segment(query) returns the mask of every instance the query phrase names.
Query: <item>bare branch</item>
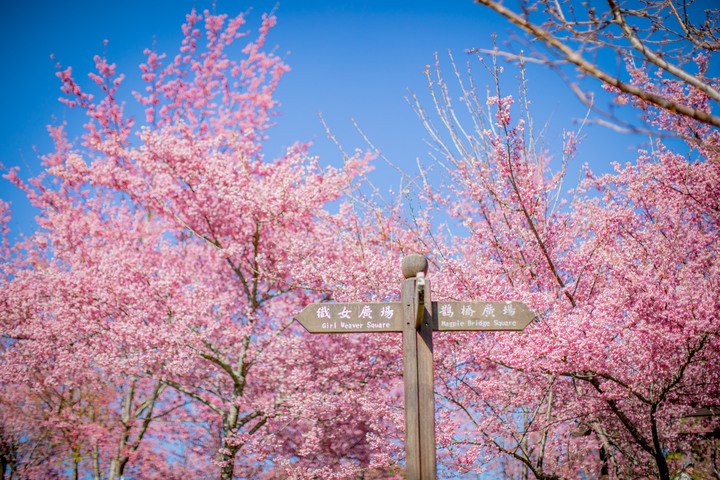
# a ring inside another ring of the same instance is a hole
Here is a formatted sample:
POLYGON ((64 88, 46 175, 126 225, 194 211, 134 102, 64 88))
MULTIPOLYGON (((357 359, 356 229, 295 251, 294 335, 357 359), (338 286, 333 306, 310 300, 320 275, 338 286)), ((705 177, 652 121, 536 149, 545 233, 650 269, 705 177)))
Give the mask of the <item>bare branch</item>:
MULTIPOLYGON (((567 43, 547 29, 529 21, 527 12, 521 16, 494 0, 476 0, 477 3, 487 6, 542 42, 556 55, 564 61, 574 65, 583 73, 591 76, 625 93, 673 113, 716 127, 720 127, 720 117, 675 101, 662 95, 647 91, 635 85, 625 82, 610 74, 582 56, 583 48, 571 48, 567 43)), ((720 102, 720 93, 708 83, 690 75, 663 59, 657 54, 648 50, 632 31, 624 29, 626 39, 649 61, 705 93, 716 102, 720 102), (627 31, 631 36, 627 37, 627 31)), ((607 47, 619 51, 620 47, 603 41, 600 37, 584 35, 592 44, 592 48, 607 47)), ((577 33, 567 21, 557 27, 573 33, 577 33)), ((604 24, 598 21, 595 25, 594 33, 600 32, 604 24)), ((619 16, 614 20, 622 27, 619 19, 624 18, 619 16)), ((556 21, 562 22, 564 17, 556 16, 556 21)))

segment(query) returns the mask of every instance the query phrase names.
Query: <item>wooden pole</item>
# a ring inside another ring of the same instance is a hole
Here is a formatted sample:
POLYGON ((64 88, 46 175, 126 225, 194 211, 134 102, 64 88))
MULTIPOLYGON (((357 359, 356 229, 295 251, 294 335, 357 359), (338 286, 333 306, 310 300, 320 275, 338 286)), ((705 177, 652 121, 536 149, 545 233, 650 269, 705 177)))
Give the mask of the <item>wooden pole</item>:
POLYGON ((435 480, 436 476, 434 417, 434 393, 432 336, 433 323, 432 306, 430 296, 430 283, 424 276, 427 269, 427 260, 422 255, 410 255, 403 260, 403 273, 406 278, 402 286, 401 300, 403 307, 403 350, 406 434, 405 444, 406 454, 406 479, 411 480, 435 480))
POLYGON ((419 403, 417 345, 417 331, 415 324, 417 306, 415 295, 415 277, 404 281, 402 287, 402 298, 404 322, 403 339, 403 366, 405 413, 405 440, 406 462, 406 479, 411 480, 421 480, 420 458, 419 403))
POLYGON ((421 302, 425 305, 420 327, 417 333, 417 348, 419 409, 420 437, 421 479, 426 480, 436 480, 436 456, 435 433, 434 402, 434 384, 432 330, 432 308, 430 300, 430 283, 427 279, 424 294, 421 302))

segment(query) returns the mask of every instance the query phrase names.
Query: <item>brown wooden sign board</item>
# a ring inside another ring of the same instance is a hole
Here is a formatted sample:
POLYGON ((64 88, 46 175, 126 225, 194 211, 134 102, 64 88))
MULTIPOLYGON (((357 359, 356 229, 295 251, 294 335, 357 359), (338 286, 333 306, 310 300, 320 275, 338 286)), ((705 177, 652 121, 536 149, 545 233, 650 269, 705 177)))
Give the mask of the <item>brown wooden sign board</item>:
POLYGON ((402 306, 401 302, 392 302, 374 303, 311 303, 294 318, 311 333, 344 333, 367 332, 403 332, 402 306))
MULTIPOLYGON (((399 332, 403 332, 402 302, 368 302, 366 303, 311 303, 294 318, 311 333, 399 332)), ((432 302, 433 316, 432 331, 521 331, 531 322, 535 315, 524 303, 511 301, 479 302, 438 301, 432 302)))
POLYGON ((522 302, 509 301, 479 302, 438 301, 433 303, 434 331, 517 331, 522 330, 535 318, 535 314, 522 302))
POLYGON ((405 475, 408 480, 435 480, 436 477, 432 331, 521 331, 535 318, 535 314, 523 303, 511 301, 478 302, 444 301, 432 302, 430 298, 430 281, 424 278, 427 271, 427 259, 420 255, 408 255, 403 261, 402 270, 406 280, 402 283, 401 302, 331 303, 313 303, 304 308, 295 318, 309 333, 403 332, 403 370, 405 397, 405 436, 406 466, 405 475))

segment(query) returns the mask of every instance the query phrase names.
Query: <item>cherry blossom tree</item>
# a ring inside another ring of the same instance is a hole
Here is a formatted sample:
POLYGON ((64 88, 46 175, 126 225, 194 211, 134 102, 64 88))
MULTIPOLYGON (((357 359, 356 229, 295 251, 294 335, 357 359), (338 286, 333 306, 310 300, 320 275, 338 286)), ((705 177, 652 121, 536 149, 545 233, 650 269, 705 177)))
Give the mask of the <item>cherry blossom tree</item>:
MULTIPOLYGON (((466 117, 454 107, 452 90, 439 75, 431 78, 434 113, 427 113, 416 98, 417 111, 435 143, 437 163, 423 172, 423 180, 445 175, 445 187, 428 182, 423 186, 426 203, 456 218, 454 237, 430 244, 440 271, 433 277, 436 296, 459 300, 520 300, 530 305, 539 317, 520 334, 449 334, 437 342, 440 412, 438 441, 445 447, 445 460, 452 468, 477 472, 489 466, 503 469, 509 477, 551 479, 606 475, 612 478, 669 478, 682 467, 677 458, 714 446, 693 430, 689 417, 699 406, 717 407, 718 335, 720 324, 718 297, 718 164, 713 157, 718 145, 716 129, 660 109, 646 108, 647 119, 661 129, 682 135, 689 121, 701 137, 687 143, 690 153, 678 154, 658 140, 650 151, 639 151, 636 163, 615 166, 615 173, 596 176, 589 170, 567 204, 562 187, 568 161, 576 151, 578 132, 565 132, 561 158, 553 162, 529 127, 527 91, 514 98, 502 91, 497 67, 490 66, 496 89, 485 100, 471 80, 458 75, 466 117)), ((704 94, 690 85, 675 85, 675 102, 704 94)))
POLYGON ((220 478, 347 478, 359 473, 378 476, 397 468, 397 446, 387 439, 399 437, 399 413, 388 406, 398 399, 385 365, 399 354, 386 348, 398 339, 381 339, 376 355, 358 338, 308 338, 291 320, 309 302, 371 292, 373 288, 334 290, 325 271, 327 265, 343 266, 354 238, 347 233, 351 208, 332 214, 322 208, 353 191, 357 176, 367 170, 370 157, 360 152, 349 157, 341 168, 321 167, 304 143, 291 146, 281 157, 269 161, 263 154, 263 144, 277 104, 272 95, 287 66, 264 45, 276 18, 264 15, 258 35, 243 48, 232 50, 250 34, 243 31, 244 16, 188 14, 178 55, 171 58, 148 50, 140 71, 145 87, 128 107, 121 92, 124 78, 110 62, 98 55, 88 88, 67 68, 59 67, 64 103, 87 117, 80 140, 68 141, 64 126, 51 128, 56 150, 43 158, 44 174, 26 181, 13 169, 5 176, 26 192, 39 211, 39 232, 12 245, 6 241, 3 253, 3 381, 27 388, 41 415, 32 425, 53 425, 58 453, 53 455, 58 471, 71 471, 71 477, 116 478, 131 474, 144 478, 204 477, 212 462, 220 478), (127 114, 140 105, 142 120, 127 114))
MULTIPOLYGON (((153 312, 164 311, 155 299, 167 294, 167 288, 142 271, 141 266, 149 267, 159 258, 154 243, 163 232, 150 230, 146 217, 128 213, 128 205, 114 200, 111 194, 97 190, 91 195, 87 183, 64 166, 74 160, 61 129, 52 129, 59 150, 44 159, 49 175, 62 187, 48 188, 40 177, 26 183, 14 178, 41 211, 38 219, 44 227, 33 236, 11 246, 5 241, 3 272, 3 382, 12 392, 26 392, 12 407, 31 429, 40 431, 42 451, 54 453, 41 464, 48 469, 55 464, 57 472, 68 468, 77 479, 82 476, 81 469, 89 465, 94 478, 120 478, 130 460, 148 453, 141 446, 144 440, 161 431, 151 424, 158 416, 170 421, 182 401, 166 393, 167 385, 156 376, 148 375, 153 362, 161 361, 152 350, 158 345, 141 346, 135 336, 152 326, 153 312), (115 229, 102 223, 101 218, 113 218, 115 229), (114 252, 118 257, 112 263, 107 260, 114 252)), ((17 467, 26 470, 35 463, 26 461, 17 467)), ((51 474, 36 469, 33 474, 42 477, 51 474)))

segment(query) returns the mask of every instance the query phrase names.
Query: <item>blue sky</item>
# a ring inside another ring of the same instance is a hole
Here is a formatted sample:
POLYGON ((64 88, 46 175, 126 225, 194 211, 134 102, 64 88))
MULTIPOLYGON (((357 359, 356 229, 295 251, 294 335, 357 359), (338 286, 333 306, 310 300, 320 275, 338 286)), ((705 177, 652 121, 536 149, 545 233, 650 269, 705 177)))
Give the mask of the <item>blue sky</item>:
MULTIPOLYGON (((492 33, 496 33, 501 44, 513 28, 489 10, 468 0, 404 1, 242 1, 216 0, 215 11, 232 15, 249 10, 248 27, 257 27, 261 14, 275 8, 278 21, 268 40, 291 68, 276 92, 283 112, 271 134, 267 155, 276 156, 294 141, 314 141, 312 153, 319 155, 322 164, 341 164, 340 152, 327 137, 318 115, 319 111, 346 150, 367 147, 351 122, 353 118, 371 140, 393 163, 412 173, 417 161, 430 162, 425 140, 428 136, 405 99, 409 88, 430 107, 423 70, 438 51, 447 79, 452 75, 446 55, 449 49, 463 69, 469 47, 492 48, 492 33)), ((72 1, 5 2, 0 22, 2 74, 0 104, 0 161, 6 166, 20 165, 22 174, 27 175, 26 164, 38 174, 38 153, 47 153, 51 147, 45 126, 72 114, 58 100, 60 85, 51 55, 81 78, 93 68, 92 56, 104 53, 128 78, 136 76, 146 47, 175 54, 181 38, 180 27, 190 9, 213 9, 212 3, 198 0, 72 1)), ((547 138, 559 150, 561 129, 574 129, 573 120, 583 117, 586 110, 555 74, 539 68, 530 70, 530 90, 537 125, 551 118, 547 138)), ((570 169, 578 173, 582 164, 589 161, 596 170, 606 170, 611 160, 631 160, 630 140, 601 127, 593 127, 570 169)), ((32 213, 9 182, 0 181, 0 197, 12 201, 16 219, 27 234, 32 227, 32 213)), ((382 187, 395 187, 398 180, 393 171, 379 163, 374 177, 382 187)), ((510 70, 506 77, 506 93, 514 93, 516 80, 510 70)), ((491 81, 476 64, 476 79, 481 86, 491 81)), ((572 183, 579 176, 571 172, 569 179, 572 183)), ((131 101, 128 79, 126 97, 131 101)))

